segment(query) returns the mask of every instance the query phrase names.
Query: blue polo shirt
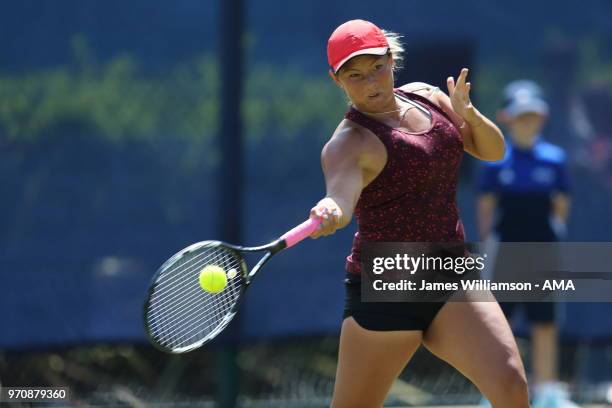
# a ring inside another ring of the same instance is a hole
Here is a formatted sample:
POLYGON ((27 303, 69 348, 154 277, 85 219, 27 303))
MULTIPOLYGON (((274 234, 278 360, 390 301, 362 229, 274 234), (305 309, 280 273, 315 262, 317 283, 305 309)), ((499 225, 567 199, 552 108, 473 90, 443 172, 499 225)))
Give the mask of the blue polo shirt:
POLYGON ((569 192, 569 184, 566 166, 566 155, 562 148, 547 142, 539 136, 532 147, 528 149, 524 149, 507 142, 505 158, 496 162, 486 162, 481 172, 478 184, 478 188, 481 193, 493 193, 497 195, 498 201, 498 217, 495 228, 501 241, 513 242, 524 241, 534 241, 538 242, 555 241, 556 237, 549 223, 549 219, 552 209, 552 195, 557 192, 569 192))

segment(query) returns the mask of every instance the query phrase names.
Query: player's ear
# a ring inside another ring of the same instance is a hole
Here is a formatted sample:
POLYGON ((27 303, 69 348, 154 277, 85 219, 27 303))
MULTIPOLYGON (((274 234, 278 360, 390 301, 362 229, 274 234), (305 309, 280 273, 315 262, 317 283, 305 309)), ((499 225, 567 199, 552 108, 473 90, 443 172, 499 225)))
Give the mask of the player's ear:
POLYGON ((342 89, 343 89, 343 87, 338 78, 337 74, 333 73, 331 69, 327 71, 329 75, 332 79, 336 85, 342 89))

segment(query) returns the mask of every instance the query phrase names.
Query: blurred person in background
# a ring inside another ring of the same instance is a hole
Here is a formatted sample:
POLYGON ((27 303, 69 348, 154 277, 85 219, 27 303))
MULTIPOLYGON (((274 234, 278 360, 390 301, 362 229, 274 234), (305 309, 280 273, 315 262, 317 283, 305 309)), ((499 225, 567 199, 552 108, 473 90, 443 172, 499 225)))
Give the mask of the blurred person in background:
MULTIPOLYGON (((565 238, 570 202, 566 156, 563 149, 544 140, 541 133, 549 114, 549 107, 543 96, 543 91, 539 85, 529 80, 519 80, 508 84, 504 91, 504 107, 498 113, 498 120, 507 130, 509 137, 505 156, 501 161, 485 164, 479 180, 479 196, 477 206, 480 239, 484 242, 493 239, 502 242, 555 242, 565 238)), ((575 408, 563 386, 558 381, 558 330, 555 317, 555 302, 502 302, 501 307, 510 320, 518 305, 522 305, 531 324, 533 387, 534 408, 575 408)))
POLYGON ((345 92, 351 107, 323 149, 321 157, 326 184, 326 196, 312 208, 310 216, 324 220, 312 238, 329 235, 349 224, 354 213, 358 220, 358 228, 346 266, 346 298, 332 408, 370 408, 382 406, 390 387, 421 344, 435 355, 452 365, 474 383, 496 408, 529 408, 526 376, 517 346, 507 321, 497 302, 361 302, 361 247, 364 242, 464 242, 464 231, 455 201, 459 167, 464 151, 481 160, 500 160, 504 153, 503 135, 497 126, 474 107, 469 99, 470 83, 466 81, 468 70, 463 68, 456 82, 452 76, 447 79, 449 95, 428 84, 413 82, 394 89, 394 73, 402 59, 402 48, 397 34, 386 32, 368 21, 352 20, 339 26, 329 38, 327 51, 331 79, 345 92))

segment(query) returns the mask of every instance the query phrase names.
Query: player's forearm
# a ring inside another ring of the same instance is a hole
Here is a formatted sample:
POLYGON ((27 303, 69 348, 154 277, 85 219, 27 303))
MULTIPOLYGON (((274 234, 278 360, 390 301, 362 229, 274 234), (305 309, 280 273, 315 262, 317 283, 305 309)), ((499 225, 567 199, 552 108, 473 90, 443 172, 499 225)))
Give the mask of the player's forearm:
POLYGON ((505 144, 503 135, 499 127, 484 115, 480 113, 477 109, 474 109, 475 113, 474 116, 467 121, 472 131, 472 137, 475 147, 479 154, 479 156, 488 161, 495 161, 500 160, 504 157, 505 149, 505 144))
POLYGON ((362 172, 360 168, 355 168, 348 171, 339 172, 336 174, 326 176, 326 197, 325 201, 331 201, 331 203, 339 208, 339 216, 337 228, 343 228, 350 224, 356 204, 361 193, 363 180, 362 172))

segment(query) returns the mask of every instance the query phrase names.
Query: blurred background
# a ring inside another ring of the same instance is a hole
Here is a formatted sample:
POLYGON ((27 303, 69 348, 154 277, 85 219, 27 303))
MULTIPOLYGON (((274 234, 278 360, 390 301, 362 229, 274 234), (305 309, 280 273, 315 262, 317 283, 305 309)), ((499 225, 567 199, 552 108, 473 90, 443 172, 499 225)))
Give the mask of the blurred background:
MULTIPOLYGON (((185 355, 169 356, 156 351, 146 342, 142 322, 142 305, 149 280, 164 259, 192 242, 215 238, 248 245, 263 244, 306 218, 311 207, 325 194, 319 153, 347 108, 346 100, 327 75, 326 40, 335 27, 348 19, 363 18, 403 35, 407 57, 397 85, 418 80, 445 88, 445 78, 469 66, 475 105, 492 119, 500 106, 503 86, 512 80, 530 77, 545 87, 552 113, 544 135, 567 150, 574 198, 569 227, 569 241, 610 241, 612 210, 612 3, 603 0, 529 1, 371 1, 187 0, 110 0, 0 1, 0 343, 0 381, 3 386, 67 386, 73 391, 72 406, 114 406, 325 407, 331 397, 343 303, 344 258, 349 253, 354 224, 330 237, 307 242, 274 258, 250 289, 240 313, 228 332, 205 348, 185 355)), ((610 303, 564 304, 561 327, 561 373, 577 402, 605 404, 612 402, 612 308, 610 303)), ((481 395, 465 378, 424 350, 419 350, 391 391, 389 406, 477 403, 481 395)), ((474 181, 479 164, 465 156, 458 199, 469 240, 476 241, 474 181)), ((529 334, 519 319, 512 324, 525 339, 529 334)), ((529 346, 518 339, 523 353, 529 355, 529 346)))

